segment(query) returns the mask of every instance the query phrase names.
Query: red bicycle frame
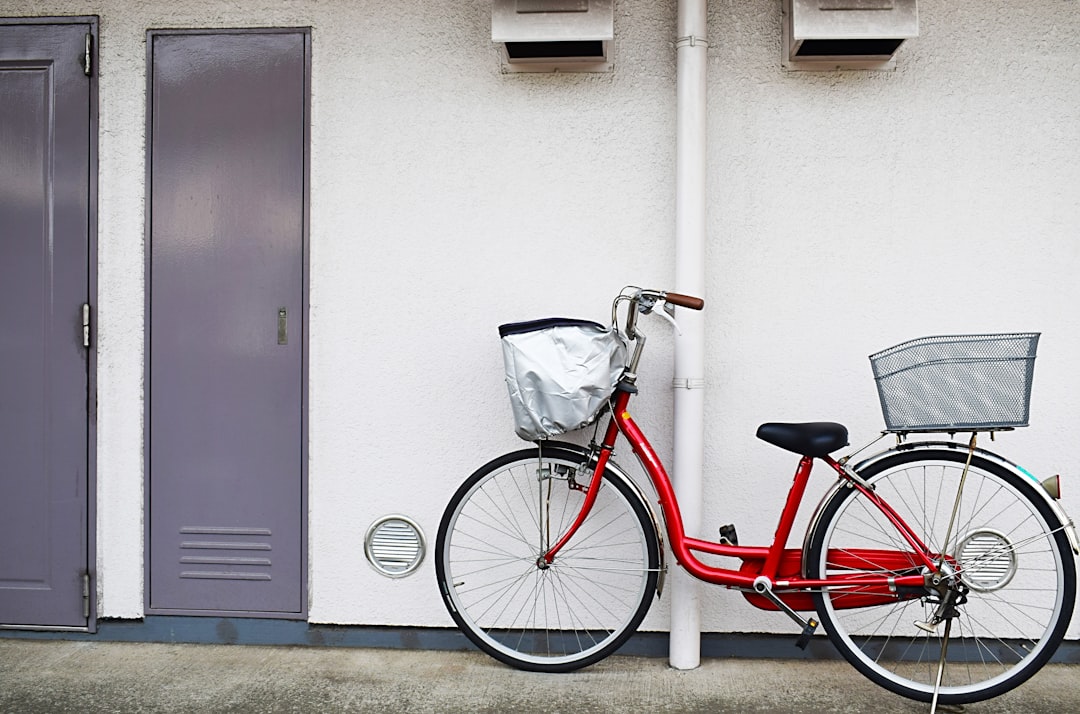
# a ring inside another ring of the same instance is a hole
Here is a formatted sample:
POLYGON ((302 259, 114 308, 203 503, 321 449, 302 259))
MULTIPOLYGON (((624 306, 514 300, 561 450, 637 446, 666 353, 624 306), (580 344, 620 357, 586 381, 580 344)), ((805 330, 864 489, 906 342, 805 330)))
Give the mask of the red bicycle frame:
MULTIPOLYGON (((667 528, 668 539, 677 561, 693 576, 703 581, 752 592, 762 576, 793 609, 813 609, 810 599, 801 593, 813 589, 854 589, 857 594, 845 599, 846 606, 857 607, 897 598, 897 588, 906 587, 917 593, 925 584, 924 573, 934 573, 938 568, 934 555, 889 504, 828 455, 821 459, 856 489, 892 523, 911 550, 850 549, 829 551, 828 562, 839 572, 820 579, 804 578, 802 572, 802 550, 785 548, 812 470, 813 458, 804 456, 800 461, 771 545, 762 547, 732 545, 689 537, 685 532, 678 503, 669 476, 650 443, 627 411, 631 390, 617 389, 611 415, 582 507, 572 525, 543 556, 549 564, 572 538, 591 510, 599 490, 601 478, 620 432, 624 435, 641 461, 657 492, 667 528), (702 562, 694 552, 741 559, 744 565, 738 570, 715 567, 702 562), (876 570, 918 570, 920 574, 889 576, 865 572, 867 562, 874 562, 876 570)), ((757 605, 772 609, 763 598, 757 605)))

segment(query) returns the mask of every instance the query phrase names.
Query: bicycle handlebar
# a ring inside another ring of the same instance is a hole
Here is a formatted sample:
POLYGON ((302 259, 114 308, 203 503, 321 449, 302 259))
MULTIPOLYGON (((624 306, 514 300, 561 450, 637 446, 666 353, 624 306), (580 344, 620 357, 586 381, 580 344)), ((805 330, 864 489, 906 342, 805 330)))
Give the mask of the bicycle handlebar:
MULTIPOLYGON (((617 308, 620 302, 625 300, 629 301, 625 326, 625 333, 628 338, 636 341, 640 340, 635 350, 634 356, 631 361, 631 371, 635 371, 637 361, 644 343, 644 336, 639 333, 636 328, 638 313, 651 313, 657 301, 664 301, 673 305, 694 310, 702 310, 704 306, 704 299, 679 293, 640 289, 628 286, 616 299, 612 307, 612 323, 617 326, 617 308)), ((673 323, 677 331, 678 327, 669 315, 662 315, 673 323)))
POLYGON ((703 299, 688 295, 669 292, 662 294, 665 301, 674 305, 694 310, 702 310, 705 304, 703 299))

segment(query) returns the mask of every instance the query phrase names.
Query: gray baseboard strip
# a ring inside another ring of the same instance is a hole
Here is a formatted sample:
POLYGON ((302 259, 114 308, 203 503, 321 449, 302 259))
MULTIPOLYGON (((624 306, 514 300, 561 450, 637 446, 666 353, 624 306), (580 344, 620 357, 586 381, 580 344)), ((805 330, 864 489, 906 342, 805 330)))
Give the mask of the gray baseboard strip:
MULTIPOLYGON (((476 649, 458 630, 450 628, 396 627, 329 625, 275 619, 167 616, 149 616, 140 620, 99 620, 97 633, 0 629, 0 638, 54 639, 108 642, 135 642, 381 648, 456 651, 476 649)), ((704 658, 724 658, 828 660, 840 658, 831 644, 824 636, 813 638, 804 651, 794 645, 796 634, 784 635, 753 633, 702 633, 701 653, 704 658)), ((668 634, 660 632, 640 632, 619 650, 620 655, 651 657, 666 657, 668 652, 668 634)), ((1065 640, 1051 661, 1060 664, 1080 664, 1080 640, 1065 640)))

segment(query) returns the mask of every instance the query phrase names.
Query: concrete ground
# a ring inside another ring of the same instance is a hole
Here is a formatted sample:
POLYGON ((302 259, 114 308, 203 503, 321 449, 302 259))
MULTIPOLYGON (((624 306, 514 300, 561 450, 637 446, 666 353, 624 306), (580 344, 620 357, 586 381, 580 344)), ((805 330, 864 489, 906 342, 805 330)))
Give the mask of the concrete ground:
MULTIPOLYGON (((829 712, 928 713, 929 705, 907 701, 873 685, 841 661, 707 659, 694 671, 675 671, 662 659, 618 656, 573 674, 552 675, 518 672, 478 653, 410 650, 20 640, 0 638, 0 712, 7 714, 137 712, 523 712, 581 714, 598 712, 821 713, 829 712)), ((988 702, 938 710, 973 714, 1038 713, 1069 714, 1080 711, 1080 665, 1050 665, 1019 689, 988 702)))

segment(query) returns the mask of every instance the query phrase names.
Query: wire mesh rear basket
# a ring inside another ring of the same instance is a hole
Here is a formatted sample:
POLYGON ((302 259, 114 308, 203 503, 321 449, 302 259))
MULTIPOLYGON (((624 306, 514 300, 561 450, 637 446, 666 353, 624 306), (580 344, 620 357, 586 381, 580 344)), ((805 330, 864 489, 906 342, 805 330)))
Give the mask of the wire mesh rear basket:
POLYGON ((1004 429, 1028 425, 1031 389, 1039 333, 943 336, 919 338, 897 345, 870 356, 887 431, 894 432, 931 431, 943 432, 1004 429))

